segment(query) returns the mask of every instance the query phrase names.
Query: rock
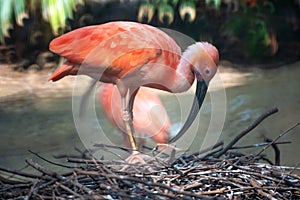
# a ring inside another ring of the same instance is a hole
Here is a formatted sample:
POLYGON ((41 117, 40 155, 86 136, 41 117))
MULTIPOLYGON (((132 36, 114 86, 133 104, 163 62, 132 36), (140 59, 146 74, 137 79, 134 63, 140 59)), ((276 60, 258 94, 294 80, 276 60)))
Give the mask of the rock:
POLYGON ((24 59, 19 62, 12 65, 14 70, 14 71, 18 71, 21 72, 28 68, 29 64, 30 66, 30 61, 26 59, 24 59))
POLYGON ((28 69, 28 72, 36 72, 41 70, 42 68, 37 64, 32 64, 28 67, 27 71, 28 69))
POLYGON ((18 56, 16 54, 15 50, 15 46, 11 45, 0 45, 0 62, 7 63, 11 64, 17 62, 18 60, 18 56))
POLYGON ((46 62, 43 68, 44 69, 50 69, 57 68, 58 64, 55 62, 48 62, 47 64, 46 62))
POLYGON ((52 62, 56 63, 54 62, 58 59, 56 59, 56 55, 48 51, 44 52, 43 52, 38 55, 36 60, 36 64, 40 66, 42 70, 44 68, 49 68, 49 66, 44 66, 48 63, 54 63, 52 62))

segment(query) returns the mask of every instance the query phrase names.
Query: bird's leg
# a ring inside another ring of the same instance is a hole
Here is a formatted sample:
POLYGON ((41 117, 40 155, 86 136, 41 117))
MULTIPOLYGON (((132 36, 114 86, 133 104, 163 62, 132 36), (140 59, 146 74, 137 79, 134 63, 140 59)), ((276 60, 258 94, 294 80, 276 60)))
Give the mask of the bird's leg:
MULTIPOLYGON (((137 144, 134 138, 133 125, 132 121, 134 116, 132 110, 133 110, 134 98, 136 95, 138 91, 138 89, 132 92, 129 89, 128 93, 130 97, 126 109, 129 114, 130 119, 131 119, 129 123, 128 124, 129 130, 131 130, 131 132, 128 132, 128 135, 129 141, 131 144, 132 150, 133 150, 131 155, 125 160, 127 163, 134 164, 138 163, 141 164, 147 164, 146 160, 147 161, 148 161, 152 159, 150 156, 140 153, 136 144, 137 144)), ((130 165, 126 165, 120 170, 122 171, 126 170, 129 166, 130 165)), ((145 168, 149 171, 152 171, 151 167, 149 167, 145 168)))
MULTIPOLYGON (((141 164, 148 164, 144 161, 149 159, 150 161, 151 157, 140 153, 138 150, 135 139, 134 138, 133 115, 132 111, 134 102, 134 99, 138 91, 138 88, 134 88, 134 90, 127 87, 126 86, 122 80, 118 80, 117 83, 116 83, 121 96, 122 116, 123 121, 125 126, 129 141, 130 144, 132 149, 132 154, 125 160, 127 163, 134 164, 138 163, 141 164)), ((122 171, 126 170, 130 165, 126 165, 120 170, 122 171)), ((152 170, 150 169, 148 168, 148 170, 152 170)))
POLYGON ((135 91, 132 95, 131 92, 131 90, 129 88, 124 82, 123 80, 119 79, 116 83, 118 89, 121 97, 121 105, 122 109, 121 113, 123 122, 125 126, 126 132, 127 133, 130 144, 133 151, 137 151, 137 148, 134 137, 134 129, 132 121, 133 119, 132 109, 134 98, 136 93, 135 91))
POLYGON ((133 119, 132 109, 132 105, 129 104, 134 104, 132 99, 132 103, 130 101, 130 91, 128 90, 126 95, 124 96, 126 97, 121 96, 122 106, 122 115, 123 121, 125 125, 126 131, 127 132, 130 144, 133 151, 137 151, 137 148, 136 143, 134 137, 134 129, 132 121, 133 119))
MULTIPOLYGON (((117 84, 121 97, 122 114, 122 118, 126 129, 127 134, 132 150, 132 154, 125 160, 127 163, 134 164, 138 163, 141 164, 148 164, 144 161, 149 159, 150 161, 151 157, 140 153, 138 150, 134 136, 134 129, 132 121, 133 119, 133 115, 132 110, 133 108, 134 98, 138 90, 139 89, 133 90, 131 90, 125 87, 124 86, 124 82, 123 84, 120 80, 117 84)), ((120 170, 122 171, 126 170, 130 165, 126 165, 120 170)), ((147 169, 150 170, 152 169, 147 169)))

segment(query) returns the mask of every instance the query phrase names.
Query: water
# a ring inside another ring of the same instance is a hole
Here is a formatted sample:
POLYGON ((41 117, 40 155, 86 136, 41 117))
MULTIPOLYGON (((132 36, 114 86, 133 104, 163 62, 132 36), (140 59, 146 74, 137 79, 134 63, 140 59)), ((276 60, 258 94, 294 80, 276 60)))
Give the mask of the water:
MULTIPOLYGON (((232 72, 228 73, 228 70, 221 74, 222 79, 226 88, 226 110, 225 123, 221 135, 215 140, 224 140, 226 144, 238 133, 244 129, 260 115, 269 109, 275 107, 279 107, 279 113, 273 115, 267 119, 238 143, 238 146, 262 142, 266 136, 272 140, 285 130, 300 121, 300 92, 299 88, 300 78, 300 64, 299 62, 292 65, 274 69, 263 70, 257 69, 245 72, 232 72), (236 78, 237 73, 239 78, 236 78)), ((2 102, 0 109, 0 165, 10 167, 16 169, 20 169, 26 165, 24 161, 25 158, 33 158, 41 162, 38 158, 27 151, 31 150, 49 159, 58 162, 65 162, 61 160, 56 160, 51 156, 59 154, 76 154, 75 146, 82 150, 84 147, 76 131, 72 113, 72 101, 71 97, 65 97, 63 98, 51 98, 25 99, 18 101, 2 102)), ((280 145, 281 155, 281 164, 292 166, 296 165, 300 160, 299 156, 300 148, 300 127, 297 127, 288 134, 281 138, 280 141, 291 141, 291 144, 280 145)), ((210 95, 208 95, 201 111, 200 122, 197 136, 196 136, 190 149, 192 151, 198 150, 203 144, 205 134, 208 128, 211 116, 211 108, 210 95)), ((162 98, 175 129, 178 128, 180 120, 180 111, 177 99, 173 96, 169 96, 163 95, 162 98)), ((102 115, 101 108, 96 105, 98 119, 106 132, 112 133, 109 137, 118 144, 122 143, 116 130, 106 122, 102 115)), ((273 159, 273 150, 270 148, 264 152, 273 159)), ((260 149, 247 149, 246 153, 255 153, 260 149)), ((191 98, 190 93, 182 96, 189 102, 191 98)), ((210 92, 211 94, 220 92, 218 88, 210 92)))
MULTIPOLYGON (((255 70, 245 81, 242 85, 226 89, 228 111, 226 116, 226 120, 222 135, 226 142, 231 139, 238 132, 245 128, 262 113, 274 107, 278 108, 279 112, 269 117, 240 142, 241 145, 257 142, 261 142, 266 137, 271 139, 275 139, 280 134, 295 124, 300 122, 300 92, 299 88, 300 80, 300 63, 296 63, 296 64, 278 69, 262 70, 255 70)), ((299 126, 280 139, 280 141, 290 141, 293 143, 291 144, 280 145, 281 155, 281 163, 288 165, 295 165, 300 162, 300 157, 298 155, 300 151, 300 128, 299 126)), ((267 155, 273 156, 273 150, 270 148, 266 151, 267 155)), ((253 149, 248 151, 249 152, 253 151, 253 149)))

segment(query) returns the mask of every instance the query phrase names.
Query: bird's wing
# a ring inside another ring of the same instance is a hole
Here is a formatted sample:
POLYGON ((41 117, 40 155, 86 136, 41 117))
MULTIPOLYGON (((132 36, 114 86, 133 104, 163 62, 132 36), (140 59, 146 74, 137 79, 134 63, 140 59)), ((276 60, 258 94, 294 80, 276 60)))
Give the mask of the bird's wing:
POLYGON ((141 24, 126 22, 113 22, 105 24, 80 28, 65 34, 53 40, 50 44, 50 50, 68 59, 68 61, 77 64, 83 64, 89 66, 94 66, 106 68, 108 67, 106 71, 115 75, 121 76, 134 69, 148 62, 156 57, 161 53, 160 46, 155 39, 155 35, 157 30, 152 27, 141 24))
POLYGON ((161 50, 153 48, 149 48, 145 49, 136 49, 128 52, 115 59, 112 63, 112 65, 107 70, 111 69, 119 71, 118 76, 121 77, 131 71, 133 71, 147 63, 151 60, 154 59, 161 54, 161 50))

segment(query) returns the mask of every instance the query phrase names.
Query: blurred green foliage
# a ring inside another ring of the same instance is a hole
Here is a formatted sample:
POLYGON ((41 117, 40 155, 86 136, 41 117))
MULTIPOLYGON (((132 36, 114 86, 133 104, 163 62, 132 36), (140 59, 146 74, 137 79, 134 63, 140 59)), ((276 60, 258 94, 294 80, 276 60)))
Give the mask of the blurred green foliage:
MULTIPOLYGON (((169 25, 173 23, 177 10, 182 21, 192 23, 195 27, 192 28, 185 26, 197 33, 196 27, 202 29, 200 38, 204 36, 213 42, 213 36, 217 31, 220 38, 224 32, 228 35, 223 39, 236 42, 236 48, 240 48, 241 56, 248 59, 257 60, 268 57, 271 57, 277 54, 279 44, 277 32, 282 32, 287 31, 283 24, 290 23, 294 24, 295 28, 299 22, 299 15, 293 13, 295 10, 300 9, 300 1, 285 0, 287 1, 273 0, 186 0, 165 0, 161 1, 155 0, 148 0, 140 4, 138 15, 138 21, 149 23, 154 18, 156 13, 159 21, 164 24, 169 25), (275 22, 279 18, 284 23, 280 25, 275 22), (212 23, 219 24, 220 27, 213 27, 212 23), (286 12, 284 15, 282 11, 286 12), (221 20, 221 26, 219 22, 221 20)), ((284 33, 287 35, 291 33, 284 33)), ((194 33, 189 34, 193 35, 194 33)))
POLYGON ((77 3, 83 3, 83 0, 1 0, 0 7, 0 41, 4 42, 4 37, 9 37, 9 29, 13 28, 15 24, 20 26, 24 26, 23 21, 26 18, 30 18, 32 14, 37 12, 41 12, 44 20, 50 23, 51 28, 54 35, 59 34, 59 30, 65 27, 67 18, 73 18, 73 10, 77 3))
POLYGON ((268 31, 268 27, 269 23, 268 15, 271 15, 273 11, 271 10, 267 13, 263 13, 259 7, 255 7, 251 8, 246 6, 244 3, 242 7, 238 12, 232 13, 226 21, 225 24, 226 29, 234 35, 232 36, 239 38, 245 51, 247 56, 254 58, 258 58, 266 54, 267 49, 270 42, 270 36, 268 31))
POLYGON ((196 14, 196 1, 194 0, 148 0, 146 1, 141 3, 139 7, 138 16, 138 21, 142 22, 147 20, 148 24, 152 19, 154 15, 154 14, 157 10, 157 15, 160 22, 166 24, 171 24, 174 20, 175 10, 178 9, 178 11, 182 20, 188 19, 186 20, 190 22, 191 22, 195 20, 196 14))

